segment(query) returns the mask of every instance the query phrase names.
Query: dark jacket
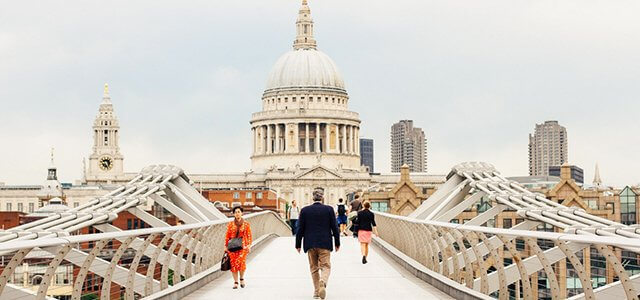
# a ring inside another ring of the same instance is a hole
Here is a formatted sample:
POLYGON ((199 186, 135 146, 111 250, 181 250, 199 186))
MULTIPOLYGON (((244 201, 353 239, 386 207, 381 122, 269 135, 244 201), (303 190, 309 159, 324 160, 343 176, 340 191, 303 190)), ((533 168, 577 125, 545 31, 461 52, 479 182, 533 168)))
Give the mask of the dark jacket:
POLYGON ((304 239, 304 250, 306 253, 309 249, 316 248, 327 249, 333 252, 333 241, 336 247, 340 247, 340 239, 339 232, 333 208, 316 201, 311 205, 302 208, 298 221, 298 230, 296 236, 295 248, 301 248, 302 240, 304 239), (331 240, 333 236, 334 241, 331 240))
POLYGON ((366 209, 359 211, 357 215, 358 225, 358 230, 371 231, 373 226, 376 226, 375 220, 375 216, 370 210, 366 209))

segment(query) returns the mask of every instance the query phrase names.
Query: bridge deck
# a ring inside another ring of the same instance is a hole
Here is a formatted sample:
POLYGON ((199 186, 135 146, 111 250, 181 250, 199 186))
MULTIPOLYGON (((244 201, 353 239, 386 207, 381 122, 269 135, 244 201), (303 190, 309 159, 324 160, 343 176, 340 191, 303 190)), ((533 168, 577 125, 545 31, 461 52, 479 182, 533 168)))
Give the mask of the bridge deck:
MULTIPOLYGON (((408 273, 375 247, 370 246, 369 263, 364 266, 361 261, 359 245, 355 239, 350 237, 342 237, 343 246, 338 253, 331 253, 332 270, 327 289, 327 299, 452 299, 452 298, 408 273)), ((250 257, 246 275, 247 287, 243 289, 232 290, 233 281, 230 274, 226 274, 185 298, 189 300, 218 298, 223 299, 312 299, 313 290, 306 254, 298 254, 294 249, 294 241, 292 237, 276 238, 263 248, 250 257)))

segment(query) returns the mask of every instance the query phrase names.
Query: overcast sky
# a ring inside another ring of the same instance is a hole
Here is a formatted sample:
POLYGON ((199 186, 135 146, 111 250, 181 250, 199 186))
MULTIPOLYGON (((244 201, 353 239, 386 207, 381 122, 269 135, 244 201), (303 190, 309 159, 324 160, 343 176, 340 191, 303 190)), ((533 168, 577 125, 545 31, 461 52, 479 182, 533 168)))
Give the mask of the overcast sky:
MULTIPOLYGON (((390 124, 400 119, 413 119, 416 126, 424 128, 428 141, 428 172, 445 175, 453 165, 465 161, 487 161, 508 176, 528 174, 528 135, 537 123, 557 119, 568 131, 570 162, 584 168, 586 182, 591 182, 597 161, 605 183, 618 186, 640 183, 638 151, 640 147, 640 40, 639 1, 539 0, 464 1, 372 0, 310 0, 318 48, 331 56, 341 70, 350 96, 350 109, 361 114, 363 135, 375 139, 375 171, 390 171, 390 124)), ((189 173, 238 172, 250 169, 251 136, 249 122, 251 113, 261 110, 261 96, 269 70, 280 55, 291 49, 299 0, 239 1, 155 1, 4 1, 0 14, 0 182, 11 184, 38 184, 46 178, 50 147, 54 147, 61 181, 72 182, 81 177, 82 159, 90 154, 92 143, 92 126, 102 95, 102 85, 108 81, 121 129, 121 151, 125 157, 125 171, 136 172, 148 164, 167 163, 179 165, 189 173)))

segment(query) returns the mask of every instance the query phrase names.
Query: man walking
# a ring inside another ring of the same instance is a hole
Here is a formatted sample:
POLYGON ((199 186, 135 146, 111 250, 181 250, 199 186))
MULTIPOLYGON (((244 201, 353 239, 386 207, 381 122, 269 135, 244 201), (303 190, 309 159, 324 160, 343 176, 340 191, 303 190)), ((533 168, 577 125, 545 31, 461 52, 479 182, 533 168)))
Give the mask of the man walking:
POLYGON ((362 210, 362 203, 359 198, 359 194, 356 193, 353 200, 350 202, 351 210, 350 208, 349 219, 352 223, 351 228, 351 230, 353 234, 354 238, 357 238, 358 227, 357 220, 357 213, 362 210))
POLYGON ((324 191, 322 188, 316 188, 313 193, 314 204, 305 207, 301 210, 298 222, 295 247, 300 254, 302 242, 304 238, 304 250, 308 255, 311 274, 314 286, 314 299, 324 299, 326 296, 326 285, 331 271, 330 254, 333 249, 333 244, 335 241, 336 253, 339 249, 340 245, 340 236, 333 207, 322 204, 324 191))

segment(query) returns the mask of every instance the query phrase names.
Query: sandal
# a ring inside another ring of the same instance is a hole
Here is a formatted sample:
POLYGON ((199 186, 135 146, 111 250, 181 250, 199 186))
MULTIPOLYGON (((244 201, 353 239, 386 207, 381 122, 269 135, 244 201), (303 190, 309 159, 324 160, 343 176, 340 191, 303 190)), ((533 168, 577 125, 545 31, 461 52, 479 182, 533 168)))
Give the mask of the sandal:
POLYGON ((240 278, 240 284, 241 288, 245 288, 245 286, 244 279, 242 278, 240 278))
POLYGON ((238 282, 234 282, 234 285, 232 289, 238 289, 238 282))

